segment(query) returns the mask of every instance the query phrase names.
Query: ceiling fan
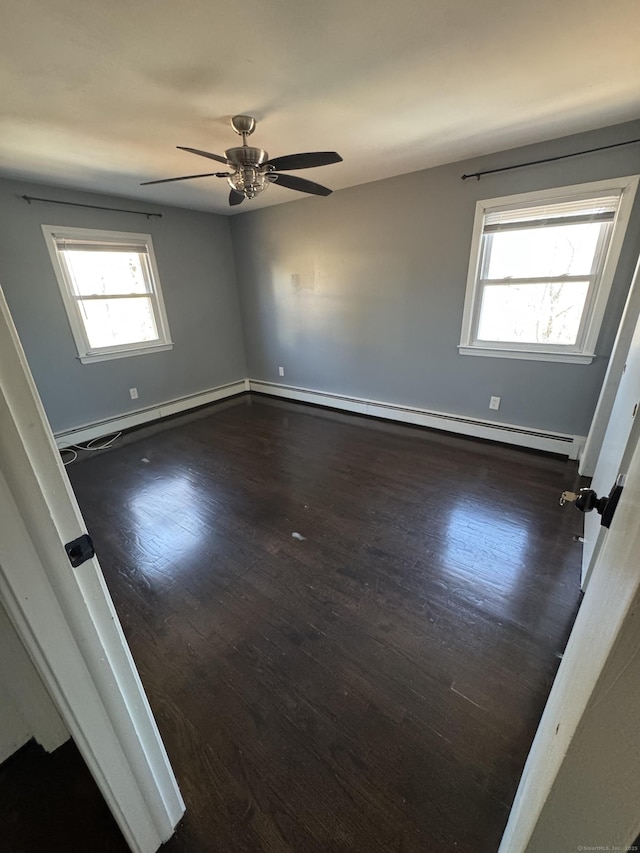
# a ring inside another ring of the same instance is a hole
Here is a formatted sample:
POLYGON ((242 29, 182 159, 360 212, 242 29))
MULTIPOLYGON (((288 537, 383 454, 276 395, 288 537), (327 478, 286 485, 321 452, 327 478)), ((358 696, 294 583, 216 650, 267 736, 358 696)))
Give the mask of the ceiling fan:
POLYGON ((231 118, 232 129, 243 138, 242 146, 231 148, 225 151, 225 157, 193 148, 178 146, 178 148, 225 164, 233 169, 232 171, 199 174, 144 182, 140 185, 147 185, 209 177, 226 178, 231 188, 229 199, 230 206, 241 204, 245 198, 252 199, 262 192, 272 183, 301 192, 324 196, 331 194, 332 190, 314 182, 295 176, 282 174, 281 170, 295 170, 316 167, 341 162, 342 158, 337 152, 312 152, 287 155, 270 159, 266 151, 260 148, 247 146, 247 138, 255 131, 256 121, 252 116, 236 115, 231 118))

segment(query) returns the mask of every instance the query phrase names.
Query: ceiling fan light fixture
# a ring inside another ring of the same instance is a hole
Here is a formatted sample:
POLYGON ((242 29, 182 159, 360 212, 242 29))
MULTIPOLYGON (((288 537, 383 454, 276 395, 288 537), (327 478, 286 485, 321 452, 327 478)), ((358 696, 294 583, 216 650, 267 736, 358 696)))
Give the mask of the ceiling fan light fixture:
POLYGON ((227 180, 232 190, 242 194, 249 199, 254 198, 259 194, 264 191, 270 182, 267 179, 265 173, 251 166, 239 169, 227 178, 227 180))

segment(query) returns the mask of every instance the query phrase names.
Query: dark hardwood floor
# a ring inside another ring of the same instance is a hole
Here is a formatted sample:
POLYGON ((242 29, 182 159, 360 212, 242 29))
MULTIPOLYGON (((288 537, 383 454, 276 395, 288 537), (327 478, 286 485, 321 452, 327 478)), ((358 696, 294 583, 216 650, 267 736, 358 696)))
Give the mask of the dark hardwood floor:
POLYGON ((104 800, 73 742, 70 740, 50 755, 32 741, 0 765, 0 852, 5 853, 93 853, 127 853, 128 848, 104 800))
MULTIPOLYGON (((188 807, 175 836, 162 849, 168 853, 231 851, 399 853, 496 853, 522 768, 578 607, 581 517, 571 508, 559 508, 559 493, 576 482, 576 464, 545 455, 248 396, 229 404, 135 433, 108 452, 87 455, 68 470, 188 807)), ((126 848, 115 827, 100 818, 92 835, 84 820, 77 846, 57 846, 54 820, 48 850, 110 852, 126 848)), ((60 812, 71 817, 80 804, 72 771, 56 776, 60 812)), ((11 765, 0 770, 0 793, 13 783, 11 765)), ((27 806, 10 812, 16 839, 27 806)), ((46 848, 10 845, 6 851, 25 853, 46 848)))

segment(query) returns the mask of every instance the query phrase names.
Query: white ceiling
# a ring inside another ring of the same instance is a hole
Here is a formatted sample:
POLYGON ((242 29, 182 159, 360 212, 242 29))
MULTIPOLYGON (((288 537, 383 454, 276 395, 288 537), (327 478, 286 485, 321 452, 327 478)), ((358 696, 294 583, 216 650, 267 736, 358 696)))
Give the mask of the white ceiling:
MULTIPOLYGON (((248 112, 259 120, 252 142, 275 156, 308 150, 338 150, 345 162, 296 174, 337 189, 537 141, 636 118, 640 113, 640 3, 636 0, 280 0, 246 0, 222 3, 194 0, 3 0, 0 34, 0 171, 7 175, 228 214, 226 181, 214 178, 142 188, 139 181, 212 171, 225 167, 174 148, 178 144, 220 153, 240 141, 228 125, 231 114, 248 112)), ((276 186, 233 212, 307 197, 276 186)))

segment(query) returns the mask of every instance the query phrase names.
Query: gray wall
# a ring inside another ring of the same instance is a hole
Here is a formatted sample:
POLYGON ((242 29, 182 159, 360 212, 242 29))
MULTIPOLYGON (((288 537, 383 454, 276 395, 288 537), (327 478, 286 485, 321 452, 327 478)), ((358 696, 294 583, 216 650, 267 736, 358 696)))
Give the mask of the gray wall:
POLYGON ((33 736, 47 751, 52 751, 68 739, 69 735, 66 728, 22 642, 11 622, 1 601, 0 604, 0 763, 33 736))
MULTIPOLYGON (((475 202, 480 199, 637 173, 640 169, 639 145, 462 182, 461 174, 557 155, 640 137, 640 121, 342 190, 327 198, 312 198, 235 216, 231 221, 250 377, 292 385, 575 434, 587 434, 640 246, 640 198, 636 202, 593 364, 580 365, 458 355, 475 202), (499 412, 487 409, 490 395, 503 397, 499 412), (280 364, 286 368, 284 380, 277 377, 280 364)), ((340 165, 326 168, 324 174, 327 184, 340 165)))
MULTIPOLYGON (((258 379, 568 433, 587 434, 640 246, 640 198, 636 202, 593 364, 580 365, 460 356, 458 349, 475 200, 640 172, 638 145, 463 182, 460 174, 585 149, 640 136, 640 121, 347 189, 326 198, 309 198, 228 218, 176 208, 145 206, 131 200, 5 180, 0 181, 0 279, 54 432, 62 431, 251 376, 258 379), (41 223, 152 233, 174 346, 171 351, 84 365, 79 362, 41 229, 41 223), (162 220, 86 209, 23 202, 23 194, 116 207, 149 209, 164 213, 162 220), (503 397, 499 412, 487 409, 490 394, 503 397), (128 388, 137 386, 140 400, 130 401, 128 388), (277 377, 280 364, 286 368, 284 380, 277 377)), ((331 184, 331 171, 341 166, 326 167, 326 182, 331 184)))
POLYGON ((156 207, 122 198, 84 193, 54 187, 0 180, 0 280, 53 430, 62 431, 245 378, 246 367, 229 224, 227 217, 168 207, 156 207), (152 235, 174 348, 168 351, 88 364, 79 361, 41 228, 41 223, 144 233, 152 235), (71 207, 26 202, 19 197, 23 194, 112 207, 152 210, 163 214, 161 219, 71 207), (136 386, 140 399, 131 401, 128 388, 136 386))

